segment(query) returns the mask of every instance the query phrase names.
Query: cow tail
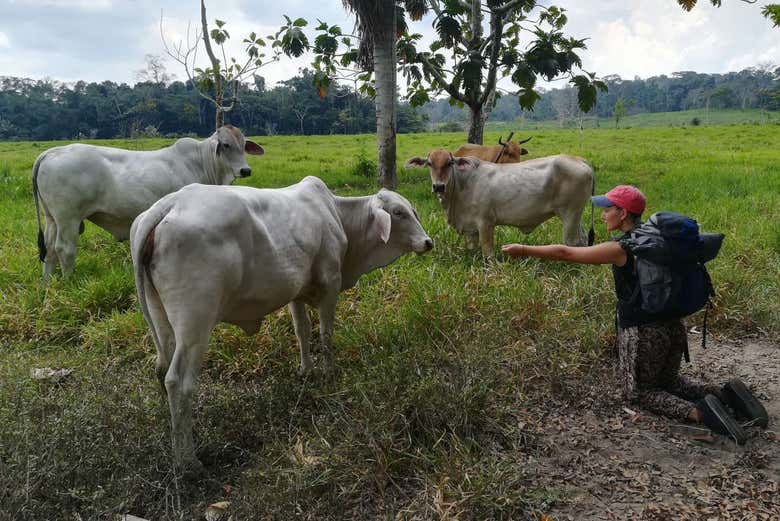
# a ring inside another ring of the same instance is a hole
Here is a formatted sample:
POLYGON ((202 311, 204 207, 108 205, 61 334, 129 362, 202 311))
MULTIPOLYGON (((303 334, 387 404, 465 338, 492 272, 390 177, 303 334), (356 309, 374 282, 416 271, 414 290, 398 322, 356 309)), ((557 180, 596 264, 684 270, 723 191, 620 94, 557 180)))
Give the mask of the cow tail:
MULTIPOLYGON (((595 218, 594 217, 594 203, 591 197, 591 223, 590 228, 588 234, 588 246, 592 246, 595 240, 594 223, 595 218)), ((595 196, 595 171, 593 171, 592 176, 592 183, 591 196, 595 196)))
POLYGON ((152 291, 156 291, 153 285, 149 271, 149 264, 154 251, 154 233, 157 226, 170 211, 175 201, 170 197, 164 197, 136 219, 131 228, 131 255, 133 260, 135 281, 139 304, 144 318, 149 326, 153 340, 159 349, 161 346, 154 323, 151 317, 146 300, 147 282, 152 291))
POLYGON ((33 165, 32 178, 32 184, 33 194, 36 212, 36 216, 38 228, 38 233, 37 240, 38 244, 39 258, 41 262, 45 262, 47 251, 44 235, 41 223, 40 212, 39 192, 38 187, 38 179, 39 168, 41 163, 45 157, 46 153, 44 152, 38 156, 33 165))

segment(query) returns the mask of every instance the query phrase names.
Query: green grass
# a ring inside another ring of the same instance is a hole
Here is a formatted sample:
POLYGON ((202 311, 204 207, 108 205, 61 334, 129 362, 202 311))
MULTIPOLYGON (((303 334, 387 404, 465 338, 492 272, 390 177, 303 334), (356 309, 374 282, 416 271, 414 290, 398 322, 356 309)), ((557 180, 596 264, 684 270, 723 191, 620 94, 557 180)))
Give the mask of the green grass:
MULTIPOLYGON (((334 342, 339 370, 333 381, 295 376, 298 356, 290 318, 284 310, 270 315, 258 334, 250 338, 231 326, 216 328, 203 369, 195 412, 196 444, 207 471, 199 481, 185 481, 170 472, 169 419, 154 376, 154 349, 137 307, 127 245, 114 243, 108 234, 89 224, 79 243, 76 275, 42 289, 35 241, 36 229, 29 178, 35 155, 56 143, 0 143, 0 519, 106 519, 125 512, 151 519, 198 519, 207 504, 228 499, 236 519, 314 519, 439 518, 449 505, 465 519, 535 519, 551 502, 567 500, 560 489, 541 489, 518 461, 545 449, 544 433, 518 424, 517 410, 542 411, 535 404, 588 376, 606 363, 614 336, 612 283, 609 268, 527 260, 516 262, 501 257, 489 264, 465 249, 432 196, 427 170, 399 170, 399 191, 416 205, 424 226, 437 243, 431 255, 406 257, 367 276, 340 298, 334 342), (33 367, 68 367, 74 375, 58 385, 31 380, 33 367)), ((538 130, 529 144, 531 158, 563 152, 585 156, 596 170, 598 192, 620 183, 636 184, 649 196, 649 212, 666 209, 694 215, 704 230, 728 235, 720 256, 709 265, 718 294, 709 320, 713 335, 759 334, 780 337, 779 126, 744 125, 586 130, 538 130)), ((373 161, 375 136, 257 137, 267 154, 249 158, 254 174, 239 183, 260 187, 286 186, 309 174, 319 176, 341 196, 373 193, 374 181, 358 174, 366 158, 373 161)), ((399 135, 398 164, 437 147, 455 148, 465 137, 460 134, 399 135)), ((527 236, 512 228, 499 228, 496 244, 519 240, 536 245, 561 241, 560 222, 552 219, 527 236)), ((170 140, 102 142, 130 148, 157 149, 170 140)), ((596 215, 598 239, 608 238, 596 215)), ((490 131, 484 141, 495 142, 500 131, 490 131)))
MULTIPOLYGON (((657 127, 747 125, 780 124, 780 112, 757 109, 694 109, 684 111, 634 114, 620 119, 619 128, 657 127)), ((491 131, 507 133, 511 131, 526 130, 550 130, 554 129, 579 127, 579 120, 567 119, 563 124, 556 120, 537 121, 527 120, 519 120, 511 122, 489 122, 486 128, 491 131)), ((584 128, 594 128, 615 129, 614 117, 606 117, 584 116, 582 123, 584 128)))

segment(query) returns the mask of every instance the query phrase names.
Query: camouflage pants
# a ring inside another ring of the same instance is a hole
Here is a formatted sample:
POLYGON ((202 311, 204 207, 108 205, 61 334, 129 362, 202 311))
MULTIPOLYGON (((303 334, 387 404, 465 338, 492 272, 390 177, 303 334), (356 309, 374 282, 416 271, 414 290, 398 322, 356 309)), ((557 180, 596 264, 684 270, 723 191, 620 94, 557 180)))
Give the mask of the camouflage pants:
POLYGON ((679 374, 682 354, 687 344, 686 328, 681 320, 671 320, 638 326, 618 329, 618 379, 621 385, 624 399, 654 413, 681 420, 685 420, 695 401, 710 393, 722 398, 719 386, 695 382, 679 374))

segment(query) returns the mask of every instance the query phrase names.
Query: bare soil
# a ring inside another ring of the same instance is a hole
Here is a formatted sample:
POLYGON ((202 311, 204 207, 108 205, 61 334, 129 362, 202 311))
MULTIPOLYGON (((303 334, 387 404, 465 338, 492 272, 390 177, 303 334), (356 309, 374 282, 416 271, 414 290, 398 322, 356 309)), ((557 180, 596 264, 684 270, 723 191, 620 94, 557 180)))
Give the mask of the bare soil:
POLYGON ((622 403, 610 367, 590 384, 573 386, 568 397, 548 404, 550 413, 541 424, 533 421, 545 448, 527 460, 529 474, 541 477, 540 487, 560 491, 560 499, 552 501, 547 516, 554 520, 699 520, 780 520, 780 426, 780 346, 753 338, 708 341, 707 349, 702 351, 700 334, 690 334, 691 364, 683 364, 683 373, 702 381, 723 382, 732 377, 740 377, 763 402, 770 416, 768 429, 747 428, 750 438, 743 447, 723 436, 713 435, 705 428, 680 423, 640 410, 633 410, 622 403))

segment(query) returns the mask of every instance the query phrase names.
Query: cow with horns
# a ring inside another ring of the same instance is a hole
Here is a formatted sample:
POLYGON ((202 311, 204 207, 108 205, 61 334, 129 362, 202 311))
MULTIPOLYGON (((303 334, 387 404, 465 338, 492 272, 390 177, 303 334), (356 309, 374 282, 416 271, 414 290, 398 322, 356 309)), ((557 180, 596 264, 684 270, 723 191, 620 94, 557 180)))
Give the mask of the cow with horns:
POLYGON ((524 140, 515 142, 511 141, 514 132, 511 132, 506 142, 502 142, 502 137, 499 137, 498 145, 486 146, 471 144, 464 145, 454 152, 452 156, 459 157, 465 157, 467 156, 476 157, 484 161, 495 163, 516 163, 521 161, 521 155, 528 155, 528 150, 519 145, 530 141, 531 137, 524 140))

